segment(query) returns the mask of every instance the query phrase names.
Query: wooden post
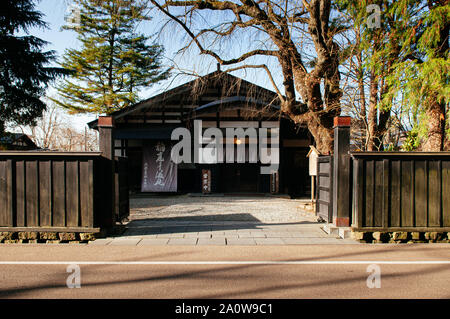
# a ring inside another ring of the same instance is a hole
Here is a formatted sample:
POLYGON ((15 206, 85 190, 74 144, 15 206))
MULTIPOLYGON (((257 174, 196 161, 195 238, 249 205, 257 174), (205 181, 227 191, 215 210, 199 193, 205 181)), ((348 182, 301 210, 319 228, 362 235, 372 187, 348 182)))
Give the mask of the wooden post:
POLYGON ((99 116, 98 122, 99 134, 99 148, 102 153, 103 157, 108 160, 108 163, 110 167, 110 171, 106 174, 105 179, 105 185, 110 184, 110 190, 106 193, 110 194, 109 199, 105 208, 104 220, 104 224, 112 227, 115 223, 116 216, 115 209, 116 205, 115 204, 115 161, 114 138, 114 119, 110 116, 99 116))
POLYGON ((346 227, 350 226, 351 195, 351 191, 350 187, 351 183, 351 169, 350 165, 351 161, 349 153, 350 147, 350 131, 351 117, 334 117, 334 152, 333 156, 334 160, 333 169, 333 224, 338 227, 346 227))

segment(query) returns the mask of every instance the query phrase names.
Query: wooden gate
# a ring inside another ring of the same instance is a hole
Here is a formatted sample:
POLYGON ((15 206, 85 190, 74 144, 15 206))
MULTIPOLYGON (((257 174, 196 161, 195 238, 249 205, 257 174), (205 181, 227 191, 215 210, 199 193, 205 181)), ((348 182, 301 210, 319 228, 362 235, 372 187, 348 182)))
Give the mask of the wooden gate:
POLYGON ((332 202, 333 198, 332 194, 333 182, 333 156, 320 156, 317 160, 317 173, 316 180, 317 178, 316 199, 316 214, 321 217, 328 222, 332 222, 332 214, 333 204, 332 202))

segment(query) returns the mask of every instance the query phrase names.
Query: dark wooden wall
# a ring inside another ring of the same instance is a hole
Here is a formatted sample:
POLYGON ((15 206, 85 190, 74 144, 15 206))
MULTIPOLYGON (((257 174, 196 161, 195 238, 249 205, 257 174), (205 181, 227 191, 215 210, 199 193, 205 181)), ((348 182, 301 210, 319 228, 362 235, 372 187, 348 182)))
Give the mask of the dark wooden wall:
POLYGON ((115 174, 116 183, 115 181, 116 196, 116 208, 117 220, 121 221, 128 217, 130 208, 129 194, 128 171, 128 158, 124 157, 116 157, 115 174))
POLYGON ((64 229, 68 231, 85 231, 92 230, 112 223, 111 217, 111 208, 105 200, 109 196, 105 192, 106 187, 111 181, 107 173, 108 161, 98 153, 29 152, 0 152, 0 229, 6 230, 10 228, 39 229, 64 229))
POLYGON ((431 231, 434 227, 438 230, 444 228, 450 229, 450 153, 393 153, 381 152, 379 153, 353 153, 353 217, 352 227, 360 229, 387 230, 404 230, 408 229, 420 231, 431 231))

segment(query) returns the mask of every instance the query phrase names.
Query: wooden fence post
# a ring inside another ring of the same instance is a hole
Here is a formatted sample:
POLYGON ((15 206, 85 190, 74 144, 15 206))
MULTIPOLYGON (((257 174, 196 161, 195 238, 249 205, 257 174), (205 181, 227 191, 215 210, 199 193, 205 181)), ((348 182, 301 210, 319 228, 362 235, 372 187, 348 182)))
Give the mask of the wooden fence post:
POLYGON ((102 153, 102 156, 108 160, 111 170, 107 174, 105 182, 110 184, 110 191, 106 192, 110 194, 110 198, 106 200, 107 203, 105 209, 105 223, 112 227, 115 223, 116 215, 115 209, 116 205, 115 198, 116 194, 115 183, 115 166, 114 133, 114 121, 112 116, 99 116, 98 120, 99 136, 99 148, 102 153))
POLYGON ((338 227, 346 227, 350 226, 351 218, 351 166, 351 160, 349 152, 350 148, 350 130, 351 118, 346 116, 334 117, 334 129, 333 180, 333 224, 338 227))

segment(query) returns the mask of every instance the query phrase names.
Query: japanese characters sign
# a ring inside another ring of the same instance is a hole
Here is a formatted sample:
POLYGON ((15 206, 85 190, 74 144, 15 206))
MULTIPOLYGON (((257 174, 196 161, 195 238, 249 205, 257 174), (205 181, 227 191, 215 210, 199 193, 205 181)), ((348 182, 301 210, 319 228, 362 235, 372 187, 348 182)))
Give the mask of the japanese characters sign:
POLYGON ((177 165, 171 161, 170 152, 171 154, 171 146, 170 142, 160 141, 150 142, 145 144, 143 150, 142 182, 141 189, 142 192, 177 192, 177 165))
POLYGON ((202 169, 202 193, 211 193, 211 170, 207 169, 202 169))

